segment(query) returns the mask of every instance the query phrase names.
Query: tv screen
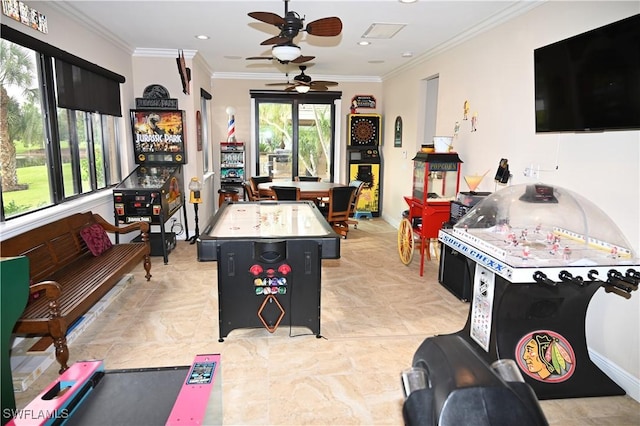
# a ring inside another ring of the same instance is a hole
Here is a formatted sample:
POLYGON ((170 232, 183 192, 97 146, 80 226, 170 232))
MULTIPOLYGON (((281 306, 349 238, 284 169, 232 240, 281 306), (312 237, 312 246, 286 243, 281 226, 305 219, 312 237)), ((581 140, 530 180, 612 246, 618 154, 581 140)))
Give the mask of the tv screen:
POLYGON ((536 132, 571 132, 640 129, 640 14, 622 20, 553 44, 534 50, 536 132))

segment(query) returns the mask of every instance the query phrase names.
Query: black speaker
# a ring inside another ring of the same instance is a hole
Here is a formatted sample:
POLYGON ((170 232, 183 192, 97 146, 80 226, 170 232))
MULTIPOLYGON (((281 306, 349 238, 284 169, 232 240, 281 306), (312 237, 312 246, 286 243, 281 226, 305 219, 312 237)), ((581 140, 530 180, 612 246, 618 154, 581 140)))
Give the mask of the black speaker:
POLYGON ((453 294, 461 300, 466 302, 470 300, 472 294, 472 290, 475 271, 475 263, 462 254, 443 244, 441 246, 441 252, 438 278, 440 283, 453 294))

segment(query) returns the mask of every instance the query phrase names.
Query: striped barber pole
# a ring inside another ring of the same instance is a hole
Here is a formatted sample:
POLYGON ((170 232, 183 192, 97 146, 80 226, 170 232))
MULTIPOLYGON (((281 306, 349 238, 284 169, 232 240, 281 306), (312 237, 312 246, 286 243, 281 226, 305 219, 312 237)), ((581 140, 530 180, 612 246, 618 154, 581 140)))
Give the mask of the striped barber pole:
POLYGON ((227 107, 226 111, 229 116, 228 125, 228 131, 227 142, 236 142, 235 129, 235 109, 231 107, 227 107))

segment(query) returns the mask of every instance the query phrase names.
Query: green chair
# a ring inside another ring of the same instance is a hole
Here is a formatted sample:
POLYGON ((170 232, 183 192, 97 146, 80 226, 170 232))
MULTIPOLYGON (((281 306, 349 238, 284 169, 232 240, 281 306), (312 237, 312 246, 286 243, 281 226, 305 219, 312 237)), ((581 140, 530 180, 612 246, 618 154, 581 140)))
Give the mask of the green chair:
POLYGON ((0 262, 0 317, 1 341, 0 348, 1 378, 2 412, 2 426, 12 420, 4 414, 16 409, 15 395, 14 395, 10 357, 12 342, 12 330, 25 309, 29 296, 29 262, 27 257, 21 256, 20 257, 2 258, 0 262))

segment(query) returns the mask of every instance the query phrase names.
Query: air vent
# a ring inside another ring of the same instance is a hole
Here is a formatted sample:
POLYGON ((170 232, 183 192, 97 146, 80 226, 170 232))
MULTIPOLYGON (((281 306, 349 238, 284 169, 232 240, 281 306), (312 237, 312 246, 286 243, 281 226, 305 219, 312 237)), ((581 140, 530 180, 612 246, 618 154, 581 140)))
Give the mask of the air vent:
POLYGON ((362 38, 385 39, 389 39, 396 35, 400 30, 406 26, 406 24, 388 23, 374 23, 368 28, 362 36, 362 38))

